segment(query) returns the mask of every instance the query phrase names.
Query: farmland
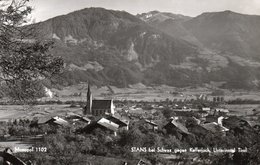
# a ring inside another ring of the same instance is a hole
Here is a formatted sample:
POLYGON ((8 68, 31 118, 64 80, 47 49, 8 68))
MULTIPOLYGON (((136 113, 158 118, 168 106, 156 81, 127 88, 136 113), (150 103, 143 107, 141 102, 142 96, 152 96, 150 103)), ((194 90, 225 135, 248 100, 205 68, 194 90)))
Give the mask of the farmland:
MULTIPOLYGON (((91 86, 91 90, 94 97, 98 99, 110 99, 112 98, 116 100, 125 100, 148 101, 152 101, 156 100, 158 101, 168 99, 172 100, 176 99, 178 100, 182 99, 183 100, 188 99, 186 100, 194 99, 201 95, 207 95, 209 100, 213 100, 212 91, 219 90, 223 91, 223 95, 225 98, 225 100, 246 99, 251 100, 260 100, 260 92, 258 91, 234 90, 220 89, 214 85, 209 85, 207 84, 203 87, 192 87, 178 88, 165 85, 157 86, 147 86, 141 83, 137 84, 131 85, 127 88, 120 88, 113 86, 103 86, 99 87, 95 86, 91 86)), ((55 89, 51 89, 58 97, 54 98, 63 101, 72 101, 70 100, 79 101, 86 101, 87 84, 82 83, 80 84, 66 87, 60 90, 55 89)), ((41 99, 44 100, 49 100, 47 99, 41 99)))
MULTIPOLYGON (((164 86, 150 87, 141 84, 130 85, 129 88, 119 88, 112 86, 105 86, 101 87, 93 86, 91 87, 94 100, 95 99, 112 99, 120 101, 130 100, 128 101, 145 101, 152 102, 156 101, 158 102, 168 100, 176 101, 195 100, 201 95, 206 95, 208 99, 212 101, 213 97, 211 94, 213 90, 207 87, 202 88, 178 88, 162 85, 164 86)), ((68 112, 73 112, 81 114, 83 109, 78 106, 76 107, 70 107, 70 104, 65 104, 63 103, 74 101, 86 102, 87 84, 80 84, 78 85, 66 87, 61 90, 51 89, 55 94, 55 98, 44 98, 40 99, 43 103, 47 101, 59 101, 61 104, 50 104, 33 106, 33 107, 18 105, 0 105, 0 121, 7 121, 13 119, 25 119, 23 118, 29 119, 38 118, 46 116, 54 116, 59 115, 64 116, 68 112)), ((224 90, 224 96, 225 101, 233 100, 237 99, 260 100, 260 94, 256 91, 257 92, 239 91, 234 91, 224 90)), ((251 115, 253 114, 252 110, 255 109, 258 111, 260 110, 260 105, 256 104, 247 104, 239 105, 223 105, 222 107, 229 109, 233 115, 251 115)))
POLYGON ((54 104, 56 105, 39 105, 31 107, 27 107, 19 105, 2 105, 0 111, 0 121, 7 121, 13 119, 27 119, 31 120, 34 118, 39 118, 49 116, 54 116, 59 115, 63 116, 68 112, 73 112, 80 113, 82 112, 81 108, 70 108, 70 105, 62 104, 64 105, 60 105, 54 104))

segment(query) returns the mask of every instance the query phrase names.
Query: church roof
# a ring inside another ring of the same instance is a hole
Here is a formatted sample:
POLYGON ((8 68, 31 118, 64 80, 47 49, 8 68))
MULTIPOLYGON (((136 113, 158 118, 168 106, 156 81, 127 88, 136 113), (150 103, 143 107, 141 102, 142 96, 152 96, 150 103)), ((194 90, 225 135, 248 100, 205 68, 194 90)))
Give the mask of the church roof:
POLYGON ((92 103, 92 109, 110 109, 111 107, 112 100, 93 100, 92 103))

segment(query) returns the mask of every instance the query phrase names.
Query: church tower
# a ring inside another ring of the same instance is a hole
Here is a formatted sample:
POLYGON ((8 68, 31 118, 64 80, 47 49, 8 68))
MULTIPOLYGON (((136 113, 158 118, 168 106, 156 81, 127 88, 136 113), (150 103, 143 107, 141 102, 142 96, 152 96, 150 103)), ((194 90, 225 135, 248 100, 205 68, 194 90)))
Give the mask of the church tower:
POLYGON ((87 99, 87 104, 84 110, 84 115, 88 114, 92 114, 92 96, 90 88, 90 85, 88 84, 87 99))

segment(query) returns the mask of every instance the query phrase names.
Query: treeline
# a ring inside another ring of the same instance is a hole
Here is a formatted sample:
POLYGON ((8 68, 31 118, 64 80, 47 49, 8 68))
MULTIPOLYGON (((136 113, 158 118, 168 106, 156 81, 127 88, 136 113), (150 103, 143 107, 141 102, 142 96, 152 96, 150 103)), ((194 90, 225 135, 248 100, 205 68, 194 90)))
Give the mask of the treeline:
POLYGON ((226 101, 227 104, 260 104, 260 100, 245 99, 244 99, 236 98, 238 99, 226 101))

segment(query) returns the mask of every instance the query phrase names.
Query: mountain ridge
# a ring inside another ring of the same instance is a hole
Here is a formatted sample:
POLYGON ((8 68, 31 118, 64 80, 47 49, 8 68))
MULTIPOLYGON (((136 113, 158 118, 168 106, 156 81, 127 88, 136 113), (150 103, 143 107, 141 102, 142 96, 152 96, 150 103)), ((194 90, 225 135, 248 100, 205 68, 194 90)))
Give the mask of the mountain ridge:
MULTIPOLYGON (((60 79, 52 80, 56 83, 60 83, 64 85, 69 85, 82 82, 88 82, 99 85, 113 85, 121 87, 125 87, 131 84, 140 83, 149 85, 153 84, 158 85, 163 84, 182 87, 187 86, 201 85, 213 81, 226 81, 223 87, 232 88, 249 88, 253 84, 252 88, 258 88, 258 81, 260 77, 258 73, 260 61, 254 61, 258 55, 237 55, 231 54, 222 47, 213 47, 206 45, 213 40, 208 36, 219 28, 205 29, 201 28, 208 20, 206 17, 211 13, 205 13, 196 17, 186 17, 181 15, 179 19, 170 19, 176 14, 166 13, 162 13, 165 17, 158 16, 159 11, 152 11, 160 21, 145 21, 140 19, 140 15, 135 16, 123 11, 108 10, 103 8, 86 8, 69 14, 58 17, 36 24, 44 36, 55 40, 55 48, 52 52, 54 55, 61 56, 66 60, 66 70, 60 79), (200 38, 202 31, 207 32, 204 38, 200 38), (236 70, 240 70, 243 74, 239 74, 236 70), (239 85, 234 81, 239 81, 239 85)), ((233 26, 230 26, 231 30, 227 31, 232 36, 237 36, 231 33, 233 26)), ((231 40, 230 43, 237 43, 237 40, 231 40)), ((247 51, 243 46, 241 50, 247 51)), ((247 39, 245 34, 242 39, 247 39)), ((253 26, 251 30, 257 30, 253 26)), ((223 42, 221 37, 219 43, 223 42)), ((236 32, 240 35, 240 30, 236 32)))

